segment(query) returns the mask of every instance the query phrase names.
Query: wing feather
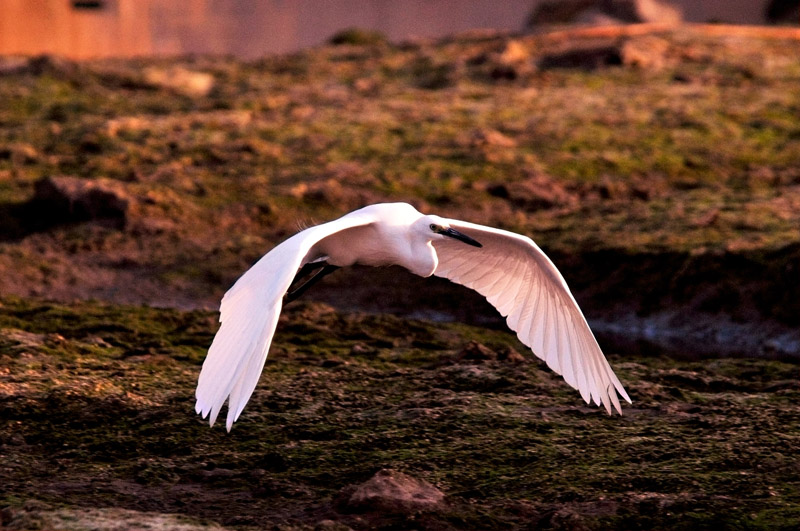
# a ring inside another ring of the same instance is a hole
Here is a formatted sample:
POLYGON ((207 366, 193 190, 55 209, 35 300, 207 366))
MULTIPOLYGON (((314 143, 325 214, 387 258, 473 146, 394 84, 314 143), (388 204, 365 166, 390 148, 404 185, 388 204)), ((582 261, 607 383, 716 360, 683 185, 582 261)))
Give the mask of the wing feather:
POLYGON ((516 262, 511 266, 511 271, 506 273, 506 278, 504 283, 499 283, 496 288, 497 292, 490 292, 489 302, 495 305, 501 315, 505 317, 509 315, 514 305, 514 299, 521 281, 518 274, 523 262, 516 262), (496 303, 492 300, 496 298, 500 299, 496 303))
POLYGON ((226 400, 228 404, 226 426, 229 431, 250 398, 259 380, 278 321, 284 296, 299 268, 318 257, 309 254, 314 246, 329 236, 347 229, 372 223, 376 220, 367 213, 356 211, 334 221, 309 228, 289 238, 274 248, 242 275, 222 299, 220 310, 220 327, 210 347, 199 377, 196 393, 196 411, 204 417, 209 416, 210 425, 214 424, 226 400))
POLYGON ((523 303, 516 305, 519 309, 519 315, 517 319, 516 328, 526 337, 526 344, 531 342, 531 336, 530 331, 533 318, 533 302, 535 301, 534 290, 537 284, 526 282, 522 285, 528 288, 524 290, 524 298, 519 299, 523 303))
POLYGON ((621 414, 618 394, 630 404, 630 398, 609 365, 565 281, 553 263, 530 238, 498 229, 455 220, 447 220, 452 228, 473 238, 483 244, 483 248, 476 248, 448 238, 434 241, 439 263, 434 274, 474 289, 486 297, 506 319, 509 327, 516 332, 520 340, 528 346, 571 386, 579 391, 585 401, 603 405, 610 414, 612 408, 621 414))

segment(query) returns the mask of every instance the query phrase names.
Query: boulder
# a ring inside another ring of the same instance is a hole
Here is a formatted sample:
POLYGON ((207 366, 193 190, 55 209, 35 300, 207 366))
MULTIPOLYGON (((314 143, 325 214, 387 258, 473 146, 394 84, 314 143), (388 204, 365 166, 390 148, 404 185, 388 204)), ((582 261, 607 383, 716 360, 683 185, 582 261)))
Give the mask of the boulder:
POLYGON ((382 469, 366 482, 356 486, 345 503, 347 509, 360 512, 380 512, 405 514, 420 511, 429 511, 441 507, 444 503, 445 494, 429 483, 412 477, 401 472, 389 469, 382 469))

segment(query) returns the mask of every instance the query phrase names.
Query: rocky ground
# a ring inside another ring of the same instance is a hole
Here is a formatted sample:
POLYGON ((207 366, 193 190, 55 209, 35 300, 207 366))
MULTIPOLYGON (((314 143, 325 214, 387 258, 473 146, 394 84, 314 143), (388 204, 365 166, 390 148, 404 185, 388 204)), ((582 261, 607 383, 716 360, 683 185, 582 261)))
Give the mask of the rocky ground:
POLYGON ((630 26, 622 31, 524 36, 474 34, 437 42, 387 43, 378 35, 355 31, 339 36, 337 45, 248 63, 212 58, 74 63, 57 58, 0 58, 0 504, 0 523, 9 529, 248 528, 308 529, 673 528, 794 529, 800 517, 798 380, 800 265, 800 43, 780 35, 630 26), (333 218, 365 203, 406 200, 423 210, 514 230, 532 236, 560 266, 634 401, 619 418, 588 406, 507 332, 495 311, 466 290, 392 270, 339 272, 285 312, 260 387, 232 432, 210 428, 193 414, 192 387, 216 326, 216 304, 224 290, 258 256, 303 225, 333 218))

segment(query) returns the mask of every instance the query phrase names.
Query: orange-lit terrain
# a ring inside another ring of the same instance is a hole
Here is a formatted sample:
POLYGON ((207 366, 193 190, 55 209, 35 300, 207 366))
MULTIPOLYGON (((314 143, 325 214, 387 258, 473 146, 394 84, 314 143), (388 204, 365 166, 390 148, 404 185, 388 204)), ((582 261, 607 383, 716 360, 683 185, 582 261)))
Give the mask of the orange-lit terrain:
POLYGON ((391 45, 380 33, 351 30, 328 45, 296 54, 248 60, 206 57, 72 61, 55 56, 0 57, 0 526, 9 529, 531 529, 794 529, 800 516, 800 385, 798 381, 800 293, 800 44, 789 29, 719 33, 719 28, 635 26, 609 33, 598 30, 517 37, 485 33, 391 45), (224 290, 259 256, 304 225, 329 220, 366 203, 408 200, 421 210, 514 230, 536 239, 562 270, 632 400, 620 418, 588 405, 507 331, 495 310, 465 289, 392 270, 338 271, 285 310, 257 391, 230 435, 195 416, 193 394, 199 368, 217 326, 216 306, 224 290))

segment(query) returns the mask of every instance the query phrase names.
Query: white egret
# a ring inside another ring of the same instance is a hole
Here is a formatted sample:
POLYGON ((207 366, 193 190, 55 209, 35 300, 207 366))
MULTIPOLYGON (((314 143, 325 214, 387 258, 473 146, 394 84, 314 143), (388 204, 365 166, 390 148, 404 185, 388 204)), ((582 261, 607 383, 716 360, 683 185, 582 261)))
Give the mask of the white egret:
POLYGON ((617 392, 630 404, 630 399, 609 365, 574 298, 556 267, 530 238, 507 231, 432 215, 424 215, 407 203, 372 204, 330 222, 308 228, 277 245, 239 278, 222 299, 220 311, 221 326, 213 341, 201 371, 196 392, 196 410, 213 425, 224 403, 228 399, 227 430, 236 421, 253 392, 263 368, 284 300, 293 300, 326 274, 340 267, 358 264, 373 266, 399 265, 422 277, 440 276, 478 291, 507 318, 507 324, 528 347, 571 386, 579 391, 585 401, 603 405, 610 415, 612 407, 621 414, 617 392))

